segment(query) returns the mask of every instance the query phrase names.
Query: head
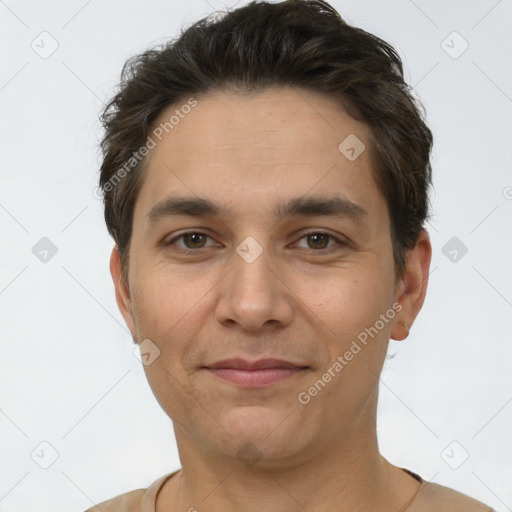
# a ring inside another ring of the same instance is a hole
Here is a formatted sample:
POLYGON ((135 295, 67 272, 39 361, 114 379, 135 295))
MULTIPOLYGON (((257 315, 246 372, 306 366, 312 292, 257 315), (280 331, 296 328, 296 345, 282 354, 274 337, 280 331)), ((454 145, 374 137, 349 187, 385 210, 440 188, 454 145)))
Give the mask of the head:
POLYGON ((378 380, 390 336, 402 340, 422 306, 425 297, 431 250, 424 224, 428 216, 428 189, 431 179, 430 154, 433 138, 404 79, 401 61, 394 49, 381 39, 348 24, 324 1, 291 0, 280 3, 253 2, 214 20, 211 16, 192 25, 176 40, 130 59, 124 66, 120 90, 103 111, 105 130, 100 182, 103 192, 107 226, 116 243, 110 262, 118 304, 137 344, 149 339, 160 355, 144 368, 156 398, 184 437, 192 440, 208 454, 230 458, 250 441, 271 465, 288 457, 307 458, 343 433, 350 437, 371 429, 376 407, 378 380), (206 368, 219 360, 237 357, 254 360, 269 356, 297 363, 306 369, 279 383, 256 389, 245 389, 222 380, 206 368), (271 437, 288 410, 296 412, 271 437), (330 374, 313 391, 307 392, 326 372, 330 374))

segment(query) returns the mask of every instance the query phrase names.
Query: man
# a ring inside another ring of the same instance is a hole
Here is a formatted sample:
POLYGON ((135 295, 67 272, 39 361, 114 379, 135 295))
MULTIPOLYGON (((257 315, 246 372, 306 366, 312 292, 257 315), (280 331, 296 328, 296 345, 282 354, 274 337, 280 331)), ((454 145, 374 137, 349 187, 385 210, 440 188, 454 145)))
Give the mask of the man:
POLYGON ((95 506, 89 511, 256 511, 277 512, 337 510, 354 512, 489 511, 489 507, 459 492, 428 482, 410 470, 394 466, 379 454, 376 431, 378 385, 389 339, 404 340, 425 300, 432 247, 423 226, 427 216, 432 136, 404 82, 400 58, 386 42, 345 23, 327 2, 296 0, 278 3, 253 2, 216 20, 201 20, 166 47, 136 56, 124 69, 121 89, 106 108, 100 185, 104 194, 106 222, 116 244, 110 259, 118 306, 141 352, 148 381, 161 407, 172 420, 182 469, 157 480, 147 489, 135 490, 95 506))

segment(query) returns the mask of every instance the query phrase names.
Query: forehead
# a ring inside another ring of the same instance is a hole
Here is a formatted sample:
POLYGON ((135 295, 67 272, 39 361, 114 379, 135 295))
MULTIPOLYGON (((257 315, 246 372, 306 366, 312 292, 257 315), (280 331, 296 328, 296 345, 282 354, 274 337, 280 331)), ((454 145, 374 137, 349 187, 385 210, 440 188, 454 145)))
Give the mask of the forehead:
MULTIPOLYGON (((241 157, 258 149, 258 162, 263 163, 278 164, 282 161, 288 163, 297 159, 292 157, 300 152, 300 162, 309 161, 316 163, 323 153, 322 161, 332 162, 333 156, 341 157, 338 146, 348 135, 356 135, 361 141, 369 139, 371 131, 367 125, 352 118, 337 99, 302 89, 285 87, 248 94, 219 91, 196 98, 197 106, 178 117, 174 114, 186 105, 184 100, 165 109, 154 123, 154 127, 165 127, 165 123, 172 117, 175 124, 166 130, 150 158, 161 156, 166 150, 174 150, 184 142, 191 151, 175 153, 173 157, 189 161, 198 160, 207 154, 216 157, 218 164, 241 157)), ((367 160, 369 154, 365 154, 361 160, 367 160)))
POLYGON ((369 127, 351 117, 337 99, 297 88, 281 88, 248 95, 224 91, 219 91, 195 98, 197 104, 192 108, 180 108, 188 102, 174 104, 163 111, 153 125, 153 131, 167 127, 155 140, 156 144, 147 157, 144 183, 135 207, 145 213, 153 206, 170 194, 206 197, 216 201, 223 198, 228 203, 262 208, 268 202, 270 209, 279 200, 309 194, 332 195, 336 193, 369 210, 382 208, 383 199, 380 195, 373 177, 369 127), (168 123, 172 115, 174 123, 168 123))

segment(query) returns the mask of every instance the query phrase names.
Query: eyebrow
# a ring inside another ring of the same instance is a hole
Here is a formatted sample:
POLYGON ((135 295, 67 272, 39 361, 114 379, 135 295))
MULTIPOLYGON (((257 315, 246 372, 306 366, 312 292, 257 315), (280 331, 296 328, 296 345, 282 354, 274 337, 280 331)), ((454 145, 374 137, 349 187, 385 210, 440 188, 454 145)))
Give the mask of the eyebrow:
MULTIPOLYGON (((368 216, 368 212, 361 206, 345 198, 337 197, 297 197, 279 204, 273 212, 274 218, 278 221, 287 217, 302 216, 327 216, 351 220, 360 225, 368 216)), ((205 198, 191 197, 170 197, 161 201, 151 208, 147 215, 150 224, 154 224, 165 218, 176 216, 190 216, 194 217, 209 216, 216 216, 222 218, 226 218, 233 214, 227 207, 205 198)))

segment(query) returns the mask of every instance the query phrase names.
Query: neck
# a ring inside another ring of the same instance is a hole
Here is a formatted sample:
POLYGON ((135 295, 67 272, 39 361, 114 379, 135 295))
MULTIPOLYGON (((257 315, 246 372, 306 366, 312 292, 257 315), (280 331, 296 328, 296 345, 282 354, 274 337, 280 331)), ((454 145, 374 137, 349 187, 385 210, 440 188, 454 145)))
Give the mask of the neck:
POLYGON ((175 430, 182 470, 170 479, 159 494, 156 512, 179 510, 201 510, 231 512, 243 510, 247 512, 294 512, 306 510, 352 512, 371 510, 375 512, 398 512, 413 498, 420 484, 411 476, 387 462, 379 453, 376 434, 375 419, 371 423, 366 416, 359 424, 341 430, 331 437, 325 436, 326 441, 310 450, 306 458, 279 466, 266 464, 264 458, 249 467, 236 460, 214 458, 198 449, 197 445, 175 424, 175 430))

